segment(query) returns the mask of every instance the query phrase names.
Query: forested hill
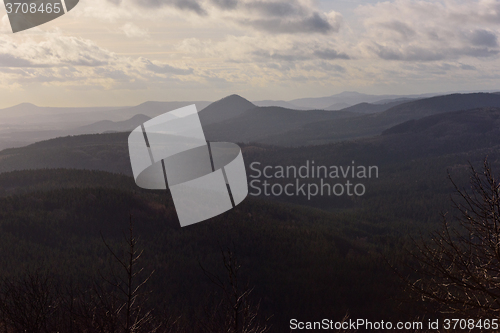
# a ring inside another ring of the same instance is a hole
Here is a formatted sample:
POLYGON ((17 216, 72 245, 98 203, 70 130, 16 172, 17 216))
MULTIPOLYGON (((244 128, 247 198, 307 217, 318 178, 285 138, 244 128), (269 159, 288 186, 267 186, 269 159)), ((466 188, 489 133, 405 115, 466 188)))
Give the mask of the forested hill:
MULTIPOLYGON (((308 147, 288 148, 260 145, 242 145, 248 176, 254 176, 255 172, 249 167, 252 162, 259 162, 261 166, 301 166, 312 160, 318 165, 335 166, 349 166, 353 160, 358 165, 379 167, 379 177, 362 181, 366 187, 366 194, 361 198, 345 196, 338 197, 320 196, 309 199, 303 196, 260 196, 264 199, 277 200, 334 211, 366 211, 367 221, 377 221, 380 232, 399 230, 403 226, 415 229, 426 228, 439 221, 439 211, 445 212, 450 208, 449 197, 454 190, 447 178, 447 170, 460 183, 465 185, 467 181, 467 165, 468 161, 479 167, 486 155, 495 166, 500 164, 499 146, 500 132, 497 122, 500 117, 500 109, 490 108, 446 113, 419 120, 388 131, 382 136, 355 141, 308 147), (392 207, 399 207, 396 212, 392 207)), ((18 168, 67 168, 100 170, 131 175, 126 132, 116 134, 90 135, 61 138, 38 143, 24 148, 4 150, 0 154, 0 170, 6 171, 18 168)), ((272 180, 283 184, 295 181, 294 179, 272 180)), ((125 182, 135 189, 132 178, 127 178, 125 182)), ((333 185, 343 179, 329 179, 333 185)), ((7 185, 3 193, 13 193, 7 185)), ((312 179, 309 183, 318 183, 320 179, 312 179)))
MULTIPOLYGON (((466 186, 468 176, 468 160, 478 168, 486 155, 495 170, 500 169, 500 108, 491 107, 432 115, 400 124, 375 137, 355 141, 291 148, 254 144, 241 144, 247 168, 253 162, 271 166, 301 166, 314 160, 317 165, 350 165, 354 159, 357 165, 378 165, 380 177, 364 181, 367 194, 361 197, 344 197, 325 196, 308 199, 303 197, 249 197, 238 207, 213 219, 180 229, 172 199, 166 191, 146 191, 135 186, 131 174, 127 143, 128 133, 74 136, 44 141, 22 148, 3 150, 0 155, 0 248, 4 262, 0 277, 15 277, 41 265, 61 278, 89 285, 93 277, 107 268, 109 255, 102 237, 115 249, 122 241, 131 215, 144 252, 142 262, 147 271, 156 270, 148 287, 153 291, 151 302, 165 305, 188 322, 204 311, 204 302, 213 287, 200 268, 200 264, 221 273, 220 247, 233 247, 241 265, 244 278, 253 286, 255 301, 261 300, 261 310, 264 315, 273 315, 273 332, 286 332, 290 318, 303 317, 309 320, 343 317, 347 311, 354 318, 401 320, 412 307, 400 307, 392 301, 401 297, 394 278, 383 258, 405 257, 402 247, 408 240, 407 236, 436 229, 441 213, 451 210, 450 196, 454 190, 447 177, 448 170, 459 186, 466 186), (8 172, 17 169, 39 169, 8 172)), ((312 184, 319 179, 307 179, 312 184)), ((246 168, 249 175, 254 171, 246 168)))
POLYGON ((203 313, 209 295, 215 288, 200 268, 200 263, 212 272, 223 274, 220 259, 220 248, 231 247, 242 265, 241 278, 254 287, 254 302, 261 300, 261 311, 264 316, 274 315, 272 321, 275 332, 286 331, 289 319, 298 316, 306 316, 311 319, 342 318, 347 311, 353 315, 375 318, 388 315, 387 309, 396 308, 389 296, 399 293, 394 284, 387 281, 393 279, 378 252, 383 247, 394 247, 402 240, 380 233, 376 234, 361 230, 352 219, 316 210, 257 200, 250 198, 233 210, 220 216, 186 228, 180 228, 170 195, 163 191, 128 190, 116 182, 120 176, 99 172, 76 170, 39 170, 7 173, 0 176, 0 185, 15 194, 0 198, 0 247, 4 264, 0 270, 0 277, 14 277, 26 273, 27 268, 35 269, 41 267, 62 279, 85 285, 108 270, 110 255, 101 237, 114 249, 120 249, 131 213, 140 246, 144 251, 139 264, 148 271, 156 270, 146 288, 153 291, 151 301, 154 306, 165 305, 172 315, 182 315, 182 320, 194 320, 190 316, 203 313), (28 181, 38 179, 31 188, 28 181), (374 245, 382 240, 384 246, 374 245))
MULTIPOLYGON (((401 124, 385 131, 383 135, 355 141, 305 147, 287 148, 250 144, 242 144, 246 165, 256 161, 263 163, 293 163, 297 165, 307 160, 313 160, 324 165, 336 165, 354 160, 360 163, 383 165, 394 163, 402 163, 418 158, 438 157, 453 154, 465 154, 473 151, 494 150, 500 141, 500 108, 484 108, 444 113, 401 124)), ((6 149, 0 152, 0 172, 25 169, 56 168, 67 168, 100 170, 131 175, 131 170, 127 145, 128 133, 115 133, 111 134, 72 136, 44 141, 21 148, 6 149)))
POLYGON ((4 150, 0 152, 0 172, 16 170, 50 168, 69 168, 99 170, 130 175, 132 174, 128 152, 128 137, 129 133, 112 133, 108 134, 99 134, 63 137, 40 142, 25 147, 8 149, 4 150))
POLYGON ((280 135, 289 131, 300 129, 308 124, 326 121, 335 121, 348 118, 356 118, 360 115, 354 112, 340 111, 334 111, 314 110, 302 111, 294 110, 278 107, 260 107, 250 109, 237 116, 225 121, 204 126, 204 130, 207 140, 212 141, 251 142, 257 141, 266 142, 262 139, 269 136, 280 135))
MULTIPOLYGON (((309 200, 303 196, 267 196, 261 194, 262 198, 315 207, 332 211, 364 207, 369 210, 378 210, 380 219, 384 215, 384 226, 396 230, 401 224, 401 219, 423 222, 436 222, 439 218, 434 211, 446 211, 449 206, 449 196, 453 189, 447 178, 448 169, 465 184, 468 160, 478 167, 486 155, 494 165, 500 164, 500 122, 500 108, 491 108, 445 113, 406 123, 385 132, 382 136, 354 141, 307 147, 287 148, 254 144, 241 145, 250 182, 256 174, 249 165, 258 161, 261 170, 264 166, 302 166, 314 160, 316 166, 350 166, 353 160, 357 166, 378 166, 380 177, 363 180, 367 193, 362 198, 318 196, 309 200), (396 214, 391 210, 394 205, 401 207, 396 214)), ((0 152, 0 171, 4 172, 19 169, 65 168, 107 171, 132 176, 127 145, 127 133, 89 135, 60 138, 38 143, 24 148, 10 149, 0 152)), ((273 180, 283 184, 295 181, 294 179, 273 180)), ((133 179, 127 178, 126 183, 133 187, 133 179)), ((2 191, 8 194, 10 190, 7 185, 2 191)), ((329 179, 332 184, 343 179, 329 179)), ((310 183, 318 183, 320 179, 312 179, 310 183)))
POLYGON ((37 170, 24 170, 0 173, 0 197, 23 194, 32 192, 43 191, 47 191, 66 188, 92 188, 99 187, 135 191, 139 190, 136 185, 132 177, 124 175, 94 170, 55 169, 41 169, 37 170))
POLYGON ((287 146, 294 146, 315 145, 338 141, 369 137, 379 135, 385 130, 389 128, 412 119, 418 119, 436 114, 464 110, 491 107, 500 107, 500 95, 488 93, 476 93, 472 94, 457 94, 435 97, 408 102, 393 107, 386 111, 379 113, 364 115, 359 117, 319 122, 307 124, 301 128, 276 135, 258 139, 257 141, 271 144, 287 146))

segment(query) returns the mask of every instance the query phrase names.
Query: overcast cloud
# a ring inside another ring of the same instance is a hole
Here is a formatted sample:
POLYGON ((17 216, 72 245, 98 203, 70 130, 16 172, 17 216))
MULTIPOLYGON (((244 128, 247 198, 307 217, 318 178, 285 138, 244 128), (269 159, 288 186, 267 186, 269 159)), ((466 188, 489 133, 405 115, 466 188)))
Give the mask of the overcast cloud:
MULTIPOLYGON (((75 98, 60 101, 65 105, 83 95, 81 103, 106 104, 137 104, 146 100, 217 99, 233 93, 239 93, 250 99, 291 99, 300 97, 328 95, 346 90, 374 93, 419 93, 436 91, 496 89, 500 72, 499 58, 500 2, 496 0, 465 1, 459 0, 428 1, 420 0, 372 1, 354 7, 343 2, 294 0, 86 0, 68 14, 45 25, 17 34, 10 33, 7 16, 3 15, 0 24, 0 83, 4 89, 3 103, 9 105, 29 100, 21 100, 30 90, 46 97, 52 104, 62 89, 75 98)), ((29 101, 41 104, 42 96, 29 101)))
POLYGON ((487 0, 477 1, 396 1, 392 3, 386 2, 359 7, 358 12, 364 20, 364 24, 366 28, 366 38, 365 43, 368 50, 385 60, 420 61, 456 60, 466 57, 481 58, 496 57, 499 51, 497 42, 500 26, 500 5, 498 1, 487 0))

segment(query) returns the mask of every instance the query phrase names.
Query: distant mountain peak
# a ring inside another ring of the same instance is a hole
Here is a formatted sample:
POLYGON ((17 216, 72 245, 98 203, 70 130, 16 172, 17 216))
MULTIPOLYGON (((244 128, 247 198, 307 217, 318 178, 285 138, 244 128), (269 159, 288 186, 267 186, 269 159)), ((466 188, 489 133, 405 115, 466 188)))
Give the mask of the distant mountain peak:
POLYGON ((233 94, 219 100, 211 104, 199 112, 201 122, 205 125, 218 122, 224 121, 232 118, 236 116, 240 115, 246 111, 258 107, 246 99, 238 95, 233 94))
POLYGON ((255 105, 248 100, 237 94, 234 94, 227 96, 216 102, 214 103, 225 102, 240 102, 247 103, 251 104, 255 106, 255 105))
POLYGON ((31 103, 22 103, 13 106, 2 109, 0 111, 2 111, 2 114, 8 114, 14 116, 23 116, 38 113, 42 108, 38 107, 38 106, 31 103))
POLYGON ((129 119, 129 121, 140 120, 144 120, 146 121, 152 118, 148 116, 143 114, 138 114, 129 119))
POLYGON ((40 108, 36 105, 31 103, 24 102, 26 103, 21 103, 13 106, 11 107, 6 108, 8 109, 29 109, 40 108))
POLYGON ((221 99, 213 103, 206 107, 203 111, 211 110, 212 113, 216 109, 234 109, 238 114, 241 110, 245 111, 257 107, 257 106, 248 100, 236 94, 232 94, 221 99))

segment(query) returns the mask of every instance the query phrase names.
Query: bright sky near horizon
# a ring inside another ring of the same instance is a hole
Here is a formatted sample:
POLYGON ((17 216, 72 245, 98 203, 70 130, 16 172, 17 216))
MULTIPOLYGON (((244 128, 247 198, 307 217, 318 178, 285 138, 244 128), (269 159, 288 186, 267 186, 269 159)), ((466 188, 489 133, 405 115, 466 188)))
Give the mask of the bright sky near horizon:
POLYGON ((145 101, 206 100, 213 101, 234 93, 251 100, 275 99, 291 100, 295 98, 329 96, 346 90, 374 94, 412 94, 434 92, 500 90, 499 34, 500 30, 500 2, 496 0, 398 0, 394 1, 318 0, 82 0, 69 14, 35 28, 12 35, 4 6, 0 11, 0 108, 28 101, 41 106, 84 106, 135 105, 145 101))

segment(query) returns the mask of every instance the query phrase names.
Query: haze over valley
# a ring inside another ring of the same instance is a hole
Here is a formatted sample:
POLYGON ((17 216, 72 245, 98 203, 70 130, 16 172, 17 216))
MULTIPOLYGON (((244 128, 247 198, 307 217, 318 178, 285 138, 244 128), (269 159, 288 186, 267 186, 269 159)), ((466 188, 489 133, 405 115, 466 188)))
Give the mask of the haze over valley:
MULTIPOLYGON (((24 146, 39 141, 70 135, 93 134, 130 131, 149 119, 169 111, 192 104, 196 105, 206 133, 210 139, 215 141, 222 140, 244 142, 251 141, 283 145, 291 145, 303 143, 323 143, 379 134, 384 130, 402 121, 420 117, 425 114, 424 107, 417 106, 414 111, 408 111, 407 115, 393 120, 378 118, 389 117, 400 117, 387 115, 383 112, 398 106, 410 108, 416 100, 426 100, 434 94, 401 96, 393 95, 368 95, 351 92, 347 92, 322 98, 310 98, 288 101, 259 101, 251 102, 238 95, 232 95, 213 103, 205 101, 196 102, 147 102, 131 107, 89 107, 85 108, 59 107, 41 107, 27 103, 21 104, 0 110, 0 149, 24 146), (316 126, 329 126, 334 134, 320 139, 316 126), (331 108, 333 104, 346 106, 341 109, 331 108), (302 133, 297 136, 293 134, 294 129, 302 133), (291 136, 297 137, 297 143, 292 142, 291 136), (283 136, 283 132, 290 132, 283 136), (337 122, 338 118, 344 121, 337 122), (314 133, 312 137, 308 132, 314 133)), ((469 108, 475 105, 472 100, 461 107, 469 108)), ((476 105, 497 106, 493 101, 476 105)), ((457 101, 452 110, 459 110, 461 101, 457 101)), ((473 99, 475 95, 464 95, 464 99, 473 99)), ((496 98, 493 93, 482 98, 496 98)))

